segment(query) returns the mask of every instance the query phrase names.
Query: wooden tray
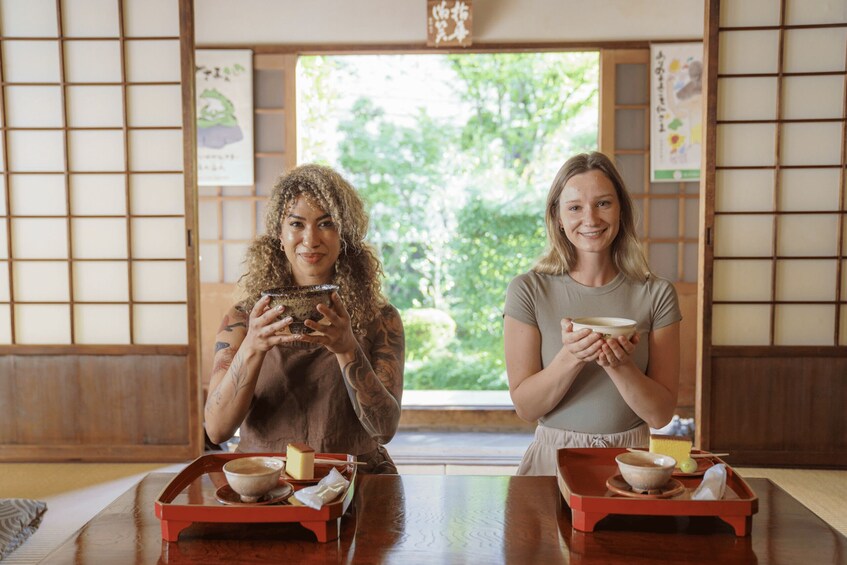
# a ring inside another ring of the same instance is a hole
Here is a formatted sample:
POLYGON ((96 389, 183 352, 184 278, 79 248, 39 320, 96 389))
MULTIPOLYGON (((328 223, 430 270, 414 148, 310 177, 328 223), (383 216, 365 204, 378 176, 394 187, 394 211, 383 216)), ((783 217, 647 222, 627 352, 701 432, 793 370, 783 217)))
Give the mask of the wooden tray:
MULTIPOLYGON (((222 468, 227 461, 235 458, 260 455, 279 457, 279 453, 242 453, 234 454, 223 453, 202 455, 187 466, 165 487, 155 500, 155 514, 161 521, 162 539, 176 542, 181 531, 195 522, 251 523, 264 522, 298 522, 316 534, 318 541, 323 543, 338 538, 341 516, 345 513, 353 498, 356 473, 356 465, 334 466, 351 483, 344 496, 318 510, 304 506, 288 504, 259 506, 255 505, 224 505, 216 500, 215 493, 222 486, 227 484, 222 468)), ((315 457, 338 459, 344 461, 355 461, 355 456, 347 454, 321 453, 315 457)), ((321 473, 324 467, 333 467, 317 464, 316 475, 321 473)), ((295 491, 308 485, 292 485, 295 491)))
MULTIPOLYGON (((576 530, 591 532, 599 520, 610 514, 688 516, 715 516, 731 525, 737 536, 749 535, 752 523, 752 517, 758 510, 758 497, 740 476, 727 464, 727 486, 724 499, 717 501, 698 501, 687 499, 646 499, 623 497, 611 492, 606 485, 607 479, 619 473, 614 457, 627 450, 620 448, 564 448, 557 451, 557 479, 562 496, 572 512, 572 524, 576 530)), ((676 476, 687 489, 694 490, 703 479, 699 476, 676 476)), ((720 458, 714 457, 714 463, 724 463, 720 458)))

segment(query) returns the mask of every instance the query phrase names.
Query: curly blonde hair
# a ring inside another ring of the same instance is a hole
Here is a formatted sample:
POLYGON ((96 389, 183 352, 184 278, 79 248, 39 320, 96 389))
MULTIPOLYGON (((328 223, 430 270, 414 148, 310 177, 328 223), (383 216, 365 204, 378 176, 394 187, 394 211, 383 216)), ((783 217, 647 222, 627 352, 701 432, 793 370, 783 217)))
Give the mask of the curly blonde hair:
POLYGON ((548 243, 546 251, 533 267, 533 271, 545 274, 561 275, 573 269, 577 261, 577 250, 560 229, 559 220, 559 198, 567 182, 574 176, 594 170, 602 172, 613 184, 620 204, 620 222, 619 231, 611 247, 612 258, 616 268, 631 280, 644 281, 652 274, 637 236, 634 206, 623 180, 612 161, 605 154, 598 152, 578 154, 567 160, 559 170, 548 193, 545 218, 548 243))
POLYGON ((259 299, 263 290, 296 285, 289 262, 281 246, 280 235, 283 219, 300 196, 305 196, 308 201, 331 215, 342 243, 332 282, 340 287, 339 292, 350 315, 354 331, 361 334, 365 325, 377 317, 384 306, 388 303, 381 290, 382 267, 374 249, 364 241, 368 226, 368 217, 362 200, 356 191, 341 175, 331 168, 315 164, 307 164, 295 168, 278 178, 269 197, 266 218, 266 233, 255 238, 248 248, 245 261, 246 271, 238 281, 243 294, 241 305, 249 311, 259 299))

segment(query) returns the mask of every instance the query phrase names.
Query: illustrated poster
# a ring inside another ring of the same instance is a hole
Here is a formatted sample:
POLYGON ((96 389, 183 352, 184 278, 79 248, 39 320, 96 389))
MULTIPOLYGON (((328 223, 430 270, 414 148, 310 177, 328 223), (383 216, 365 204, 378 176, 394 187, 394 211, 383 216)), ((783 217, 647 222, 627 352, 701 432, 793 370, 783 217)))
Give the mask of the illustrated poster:
POLYGON ((699 181, 700 176, 703 127, 702 120, 702 95, 703 43, 655 44, 651 45, 651 182, 699 181))
POLYGON ((210 50, 198 49, 196 53, 196 82, 198 186, 241 186, 254 184, 253 117, 253 91, 252 50, 210 50))

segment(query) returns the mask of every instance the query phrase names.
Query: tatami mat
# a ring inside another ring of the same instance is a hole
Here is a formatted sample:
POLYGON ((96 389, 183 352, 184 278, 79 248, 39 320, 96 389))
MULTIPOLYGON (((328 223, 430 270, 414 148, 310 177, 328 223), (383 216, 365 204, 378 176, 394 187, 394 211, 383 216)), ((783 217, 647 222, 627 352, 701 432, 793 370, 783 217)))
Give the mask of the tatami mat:
POLYGON ((84 463, 0 463, 0 477, 4 477, 0 484, 0 498, 44 498, 115 481, 139 475, 143 477, 147 473, 159 470, 171 464, 164 463, 100 463, 96 464, 84 463))
POLYGON ((738 467, 734 469, 744 478, 768 478, 841 533, 847 536, 847 470, 776 469, 766 468, 748 468, 738 467))

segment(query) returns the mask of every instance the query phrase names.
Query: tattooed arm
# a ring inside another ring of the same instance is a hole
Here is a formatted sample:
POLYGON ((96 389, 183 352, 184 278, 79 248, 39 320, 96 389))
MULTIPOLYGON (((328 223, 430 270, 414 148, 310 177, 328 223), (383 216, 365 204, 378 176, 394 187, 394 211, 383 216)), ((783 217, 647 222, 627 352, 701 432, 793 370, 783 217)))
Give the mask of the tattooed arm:
POLYGON ((358 418, 368 433, 380 444, 386 444, 392 439, 398 427, 400 418, 404 363, 404 331, 398 311, 391 305, 383 310, 371 349, 370 362, 360 347, 356 347, 351 354, 337 354, 350 399, 358 418))
POLYGON ((349 315, 339 295, 333 292, 331 306, 317 305, 318 311, 324 315, 330 325, 322 325, 308 319, 305 324, 321 333, 302 335, 303 340, 324 345, 327 349, 336 355, 352 405, 362 426, 376 441, 382 444, 389 442, 395 433, 399 424, 403 383, 404 357, 404 331, 398 311, 390 305, 383 308, 370 352, 370 361, 354 336, 349 315))
POLYGON ((224 318, 216 336, 214 364, 204 414, 206 432, 213 443, 220 443, 230 439, 243 421, 249 410, 261 366, 267 351, 276 344, 298 338, 294 336, 279 336, 275 333, 291 324, 289 316, 279 320, 282 310, 269 309, 267 297, 263 297, 250 312, 237 305, 230 309, 224 318))

